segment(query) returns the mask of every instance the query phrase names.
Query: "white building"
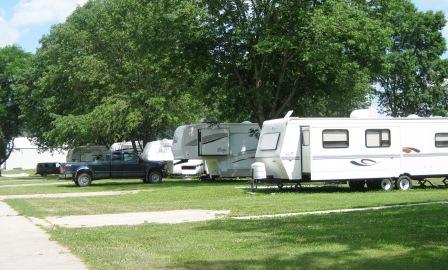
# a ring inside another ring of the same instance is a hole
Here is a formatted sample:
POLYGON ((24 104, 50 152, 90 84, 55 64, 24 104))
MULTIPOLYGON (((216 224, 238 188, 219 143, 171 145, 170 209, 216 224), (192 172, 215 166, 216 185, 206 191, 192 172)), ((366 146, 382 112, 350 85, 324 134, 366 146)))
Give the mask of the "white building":
POLYGON ((2 165, 2 170, 17 169, 35 169, 37 164, 41 162, 65 162, 67 151, 63 150, 59 150, 51 152, 49 151, 41 151, 35 144, 25 137, 19 137, 14 139, 14 149, 9 158, 2 165))

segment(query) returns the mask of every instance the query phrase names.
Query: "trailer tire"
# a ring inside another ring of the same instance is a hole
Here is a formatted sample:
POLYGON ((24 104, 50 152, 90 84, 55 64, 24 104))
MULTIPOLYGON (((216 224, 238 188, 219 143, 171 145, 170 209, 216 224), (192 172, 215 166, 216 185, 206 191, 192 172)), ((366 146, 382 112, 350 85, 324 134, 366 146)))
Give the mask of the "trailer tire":
POLYGON ((381 180, 367 180, 366 182, 368 190, 369 189, 374 190, 378 190, 382 188, 381 184, 381 180))
POLYGON ((86 173, 81 173, 77 176, 76 181, 77 186, 81 187, 85 187, 90 185, 92 180, 92 178, 90 174, 86 173))
POLYGON ((396 184, 397 188, 403 191, 406 191, 412 189, 412 180, 409 176, 403 175, 397 179, 396 184))
POLYGON ((146 183, 150 183, 154 184, 161 183, 163 177, 161 172, 157 171, 149 171, 144 182, 146 183))
POLYGON ((365 181, 349 181, 348 183, 350 188, 356 190, 363 190, 365 186, 365 181))
POLYGON ((389 191, 393 190, 394 186, 394 181, 390 178, 384 178, 386 179, 382 179, 380 183, 381 183, 381 188, 385 191, 389 191))

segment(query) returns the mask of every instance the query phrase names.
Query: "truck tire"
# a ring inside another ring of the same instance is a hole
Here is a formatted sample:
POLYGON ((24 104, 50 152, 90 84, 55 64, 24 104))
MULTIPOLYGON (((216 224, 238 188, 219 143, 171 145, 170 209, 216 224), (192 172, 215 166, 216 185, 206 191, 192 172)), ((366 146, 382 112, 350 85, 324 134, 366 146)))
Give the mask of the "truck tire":
POLYGON ((92 178, 90 174, 86 173, 82 173, 78 175, 76 179, 76 182, 79 187, 85 187, 90 185, 92 180, 92 178))
POLYGON ((394 186, 394 183, 392 179, 390 178, 386 178, 381 180, 381 188, 385 191, 389 191, 393 190, 394 186))
POLYGON ((411 189, 412 187, 412 179, 409 177, 405 175, 401 176, 397 179, 396 184, 397 188, 403 191, 406 191, 411 189))
POLYGON ((144 182, 146 183, 150 183, 154 184, 161 183, 162 181, 162 177, 163 177, 161 172, 157 171, 149 171, 147 175, 144 182))

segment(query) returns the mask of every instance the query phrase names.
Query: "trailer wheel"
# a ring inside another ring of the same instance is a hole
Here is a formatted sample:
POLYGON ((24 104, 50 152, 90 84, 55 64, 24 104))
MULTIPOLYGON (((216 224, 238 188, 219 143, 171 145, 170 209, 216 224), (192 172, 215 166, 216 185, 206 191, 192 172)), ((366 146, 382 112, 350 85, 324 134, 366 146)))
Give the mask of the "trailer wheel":
POLYGON ((76 182, 79 187, 85 187, 90 185, 92 180, 92 178, 90 174, 86 173, 82 173, 78 175, 76 179, 76 182))
POLYGON ((386 178, 381 180, 381 188, 385 191, 391 191, 394 187, 394 183, 392 179, 390 178, 386 178))
POLYGON ((398 189, 402 190, 403 191, 410 190, 412 187, 412 179, 409 177, 405 175, 399 177, 396 183, 398 189))
POLYGON ((350 188, 356 190, 360 190, 364 189, 365 185, 365 181, 349 181, 348 183, 350 188))

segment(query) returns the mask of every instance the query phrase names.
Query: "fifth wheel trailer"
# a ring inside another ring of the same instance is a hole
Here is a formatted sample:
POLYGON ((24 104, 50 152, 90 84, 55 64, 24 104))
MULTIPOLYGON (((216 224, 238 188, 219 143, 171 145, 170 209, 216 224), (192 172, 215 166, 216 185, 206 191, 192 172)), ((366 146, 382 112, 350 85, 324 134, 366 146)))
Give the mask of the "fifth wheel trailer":
POLYGON ((268 182, 276 183, 281 187, 285 182, 296 183, 314 181, 337 181, 342 182, 349 181, 350 186, 356 188, 362 188, 366 183, 368 187, 389 190, 395 186, 403 191, 412 188, 412 180, 421 180, 431 177, 448 177, 448 118, 420 118, 416 117, 402 118, 298 118, 286 116, 286 118, 264 121, 256 154, 256 163, 252 164, 253 176, 253 183, 268 182))
POLYGON ((174 175, 190 176, 191 175, 202 175, 204 172, 204 168, 202 160, 190 159, 188 162, 180 163, 179 160, 174 160, 174 157, 172 151, 173 140, 167 139, 153 141, 147 143, 143 150, 142 154, 140 155, 143 160, 151 160, 155 161, 160 160, 167 162, 167 170, 169 174, 174 175))
POLYGON ((260 129, 258 124, 247 122, 241 123, 221 123, 219 124, 205 123, 194 124, 181 126, 176 129, 174 135, 172 151, 173 151, 174 159, 184 161, 192 159, 200 159, 204 161, 208 173, 210 177, 230 178, 245 177, 251 176, 251 165, 255 160, 255 154, 258 142, 258 137, 260 129))

